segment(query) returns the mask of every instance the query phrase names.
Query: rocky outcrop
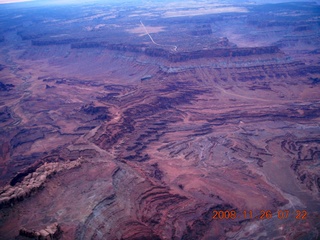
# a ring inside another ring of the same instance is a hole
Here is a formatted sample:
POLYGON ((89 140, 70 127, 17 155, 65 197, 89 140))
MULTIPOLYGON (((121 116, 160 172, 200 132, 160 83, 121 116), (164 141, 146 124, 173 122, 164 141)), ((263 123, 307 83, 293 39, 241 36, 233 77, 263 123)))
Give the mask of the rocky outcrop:
POLYGON ((16 201, 20 201, 29 196, 33 192, 41 188, 45 182, 48 177, 61 171, 68 170, 73 168, 80 167, 82 159, 75 160, 77 161, 59 162, 45 163, 39 167, 34 171, 25 176, 21 182, 16 182, 15 186, 8 185, 1 189, 0 190, 0 207, 6 205, 15 203, 16 201))
POLYGON ((53 223, 45 228, 37 231, 33 230, 29 230, 25 228, 21 228, 19 231, 19 235, 25 237, 38 240, 59 240, 62 234, 62 230, 59 224, 57 223, 53 223))
POLYGON ((87 42, 83 41, 85 42, 79 42, 71 44, 71 48, 77 49, 86 48, 103 48, 111 50, 121 51, 132 52, 144 52, 148 45, 144 44, 129 44, 117 43, 97 42, 87 42))
POLYGON ((281 146, 282 150, 287 153, 293 156, 293 160, 291 166, 297 177, 297 180, 303 185, 311 192, 315 194, 316 193, 320 193, 320 175, 316 169, 317 162, 320 157, 320 139, 290 139, 282 141, 281 146))
POLYGON ((269 46, 267 47, 245 48, 226 48, 218 49, 206 50, 202 50, 191 52, 174 53, 169 55, 168 59, 173 62, 178 62, 185 61, 193 59, 206 58, 230 57, 242 57, 256 55, 269 54, 273 54, 281 52, 279 51, 281 50, 277 47, 273 46, 269 46))
POLYGON ((82 108, 80 110, 80 111, 85 113, 85 114, 93 116, 95 118, 92 120, 104 120, 108 121, 111 120, 110 114, 107 107, 97 107, 91 104, 80 107, 82 108))
POLYGON ((98 83, 93 81, 84 80, 73 78, 68 78, 50 77, 40 77, 37 79, 44 81, 42 82, 47 82, 54 83, 60 85, 60 84, 71 85, 79 85, 94 86, 96 87, 104 85, 102 83, 98 83))

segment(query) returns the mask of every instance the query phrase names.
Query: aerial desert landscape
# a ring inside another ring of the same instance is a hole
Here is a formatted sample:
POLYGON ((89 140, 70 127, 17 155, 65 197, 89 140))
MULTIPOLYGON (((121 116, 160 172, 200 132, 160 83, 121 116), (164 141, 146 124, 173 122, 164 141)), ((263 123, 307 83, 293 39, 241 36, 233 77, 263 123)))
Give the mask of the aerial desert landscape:
POLYGON ((320 4, 312 1, 291 2, 287 1, 201 1, 134 1, 69 3, 42 1, 0 4, 0 239, 26 239, 177 240, 245 239, 304 240, 320 239, 320 4))

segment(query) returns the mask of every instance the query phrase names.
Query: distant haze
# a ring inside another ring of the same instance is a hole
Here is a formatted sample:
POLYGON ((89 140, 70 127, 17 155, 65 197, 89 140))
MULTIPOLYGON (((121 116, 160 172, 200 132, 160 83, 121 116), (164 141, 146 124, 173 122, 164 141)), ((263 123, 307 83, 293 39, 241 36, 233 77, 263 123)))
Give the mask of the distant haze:
POLYGON ((0 4, 14 3, 21 2, 25 2, 32 1, 34 0, 0 0, 0 4))
MULTIPOLYGON (((83 0, 79 1, 75 0, 0 0, 0 4, 14 3, 25 2, 29 2, 31 1, 39 3, 50 3, 57 4, 76 3, 99 2, 102 0, 83 0)), ((218 0, 216 1, 211 1, 209 2, 229 3, 240 4, 238 3, 247 4, 259 4, 272 3, 293 2, 315 2, 319 3, 320 1, 304 0, 258 0, 254 1, 246 0, 232 1, 222 0, 218 0)), ((116 1, 112 0, 108 0, 106 1, 101 1, 107 3, 112 2, 136 2, 142 5, 144 1, 138 1, 130 0, 132 1, 122 0, 116 1)), ((163 1, 168 3, 171 2, 178 2, 182 0, 178 0, 174 1, 163 1)), ((194 1, 183 1, 185 3, 192 2, 194 1)), ((161 1, 152 1, 155 2, 163 2, 161 1)), ((150 1, 145 1, 148 2, 150 1)))

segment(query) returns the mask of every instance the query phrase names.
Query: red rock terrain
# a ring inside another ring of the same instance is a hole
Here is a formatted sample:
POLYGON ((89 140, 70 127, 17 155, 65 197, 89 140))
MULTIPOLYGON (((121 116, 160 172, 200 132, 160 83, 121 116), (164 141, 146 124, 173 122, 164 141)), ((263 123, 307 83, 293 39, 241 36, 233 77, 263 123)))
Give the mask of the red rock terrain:
POLYGON ((233 12, 186 17, 176 8, 178 16, 174 16, 159 5, 129 6, 72 5, 68 10, 62 7, 34 7, 16 8, 5 5, 6 13, 1 13, 0 52, 0 239, 7 239, 190 239, 316 239, 320 237, 320 194, 320 132, 319 123, 320 117, 319 16, 319 6, 313 3, 290 3, 273 5, 236 5, 233 12), (235 218, 219 215, 231 211, 236 214, 235 218))

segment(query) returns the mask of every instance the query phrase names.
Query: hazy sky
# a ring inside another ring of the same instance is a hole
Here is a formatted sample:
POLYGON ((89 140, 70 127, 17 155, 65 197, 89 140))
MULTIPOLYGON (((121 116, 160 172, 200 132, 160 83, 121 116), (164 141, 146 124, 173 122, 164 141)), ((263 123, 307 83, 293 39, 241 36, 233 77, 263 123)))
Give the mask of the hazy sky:
MULTIPOLYGON (((36 2, 60 3, 62 4, 67 3, 76 3, 93 2, 97 0, 94 0, 69 0, 0 0, 0 4, 10 3, 27 2, 31 1, 36 2)), ((244 3, 248 2, 260 4, 258 3, 270 3, 289 2, 319 2, 318 0, 314 1, 316 0, 241 0, 239 1, 221 1, 221 2, 226 3, 226 2, 230 3, 231 2, 236 3, 240 3, 240 2, 244 3)), ((125 2, 125 0, 121 0, 118 2, 125 2)), ((106 0, 102 2, 111 2, 107 0, 106 0)), ((140 0, 138 0, 139 3, 144 2, 140 0)), ((215 2, 219 2, 220 1, 213 1, 215 2)), ((175 2, 174 0, 171 2, 175 2)), ((165 2, 169 2, 171 1, 167 1, 165 2)))
POLYGON ((33 0, 0 0, 0 4, 11 3, 20 2, 24 2, 31 1, 33 0))

